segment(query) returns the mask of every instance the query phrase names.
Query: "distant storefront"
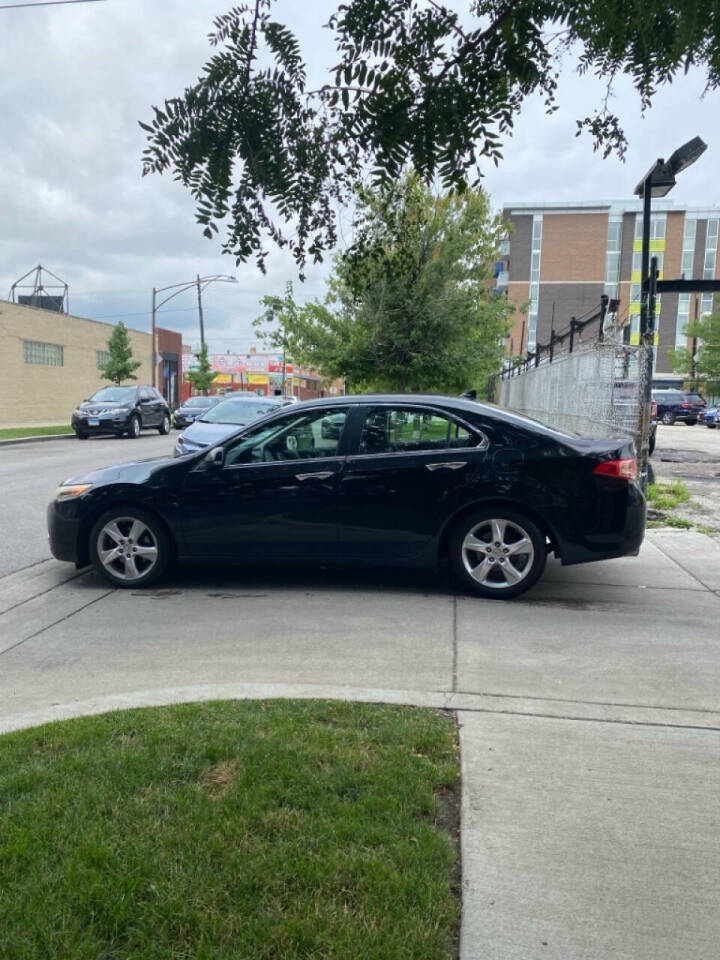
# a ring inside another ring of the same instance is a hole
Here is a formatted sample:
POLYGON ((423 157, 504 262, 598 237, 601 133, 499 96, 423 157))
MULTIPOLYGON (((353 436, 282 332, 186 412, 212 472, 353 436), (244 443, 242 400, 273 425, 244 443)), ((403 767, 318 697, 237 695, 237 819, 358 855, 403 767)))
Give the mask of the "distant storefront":
MULTIPOLYGON (((283 362, 282 356, 275 353, 264 353, 252 352, 248 354, 224 354, 210 355, 211 366, 216 373, 210 392, 216 394, 237 390, 249 390, 263 396, 286 394, 295 396, 302 400, 312 399, 342 393, 342 388, 337 383, 329 387, 322 377, 291 362, 283 362)), ((185 375, 197 363, 193 354, 183 353, 182 358, 185 375)), ((185 399, 191 394, 191 383, 185 380, 181 396, 185 399)))

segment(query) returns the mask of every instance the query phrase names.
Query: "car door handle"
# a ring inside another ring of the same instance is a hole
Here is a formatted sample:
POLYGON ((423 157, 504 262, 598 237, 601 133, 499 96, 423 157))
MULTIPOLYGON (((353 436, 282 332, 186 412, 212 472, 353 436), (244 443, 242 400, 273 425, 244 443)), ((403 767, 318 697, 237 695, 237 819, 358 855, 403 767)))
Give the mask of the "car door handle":
POLYGON ((452 462, 448 462, 430 463, 425 465, 429 471, 433 471, 441 469, 459 470, 467 465, 467 461, 456 461, 452 462))
POLYGON ((296 474, 296 479, 299 481, 303 481, 311 479, 325 480, 334 476, 335 471, 319 471, 321 472, 304 473, 296 474))

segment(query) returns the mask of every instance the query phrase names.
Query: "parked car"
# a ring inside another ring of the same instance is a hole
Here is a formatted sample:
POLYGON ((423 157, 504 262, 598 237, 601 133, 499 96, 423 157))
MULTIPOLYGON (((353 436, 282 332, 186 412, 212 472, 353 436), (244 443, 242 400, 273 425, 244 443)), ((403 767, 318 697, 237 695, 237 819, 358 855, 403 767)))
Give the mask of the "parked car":
POLYGON ((698 415, 703 412, 706 406, 705 401, 699 394, 669 389, 658 389, 652 391, 652 399, 657 402, 659 421, 666 425, 671 425, 678 421, 691 425, 697 423, 698 415))
POLYGON ((154 428, 164 435, 169 434, 171 421, 169 406, 158 390, 149 386, 106 386, 97 391, 91 398, 80 403, 72 414, 71 425, 78 438, 84 440, 94 434, 106 434, 136 438, 140 435, 141 429, 154 428))
POLYGON ((459 583, 482 598, 513 598, 526 591, 541 577, 549 551, 567 565, 638 553, 644 535, 646 502, 637 480, 637 465, 631 441, 587 438, 565 434, 513 413, 467 399, 417 395, 381 395, 316 400, 282 408, 241 429, 232 429, 209 449, 176 459, 144 460, 94 471, 63 481, 47 511, 52 555, 83 567, 89 562, 113 586, 138 588, 158 581, 172 561, 304 564, 310 562, 434 566, 447 559, 459 583), (344 421, 337 437, 323 437, 324 420, 344 421))
POLYGON ((222 398, 220 402, 208 410, 182 433, 176 443, 174 453, 175 457, 197 452, 223 440, 229 435, 237 431, 238 427, 247 425, 258 418, 278 409, 281 405, 277 399, 263 398, 253 394, 233 395, 222 398))
POLYGON ((173 415, 173 426, 177 429, 183 430, 196 420, 202 417, 206 411, 225 398, 222 396, 193 396, 176 409, 173 415))
POLYGON ((699 421, 708 427, 713 429, 720 426, 720 407, 712 406, 699 415, 699 421))

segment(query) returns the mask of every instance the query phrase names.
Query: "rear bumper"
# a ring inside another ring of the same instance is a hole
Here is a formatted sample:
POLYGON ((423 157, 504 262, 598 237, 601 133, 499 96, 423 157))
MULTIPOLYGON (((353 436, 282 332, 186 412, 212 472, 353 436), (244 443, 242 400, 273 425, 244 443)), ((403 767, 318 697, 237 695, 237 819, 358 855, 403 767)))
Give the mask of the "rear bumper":
POLYGON ((611 485, 621 482, 609 477, 603 484, 607 484, 610 491, 607 500, 601 505, 607 509, 611 496, 615 508, 604 510, 603 514, 597 515, 589 530, 560 544, 561 561, 563 565, 569 565, 637 555, 643 542, 646 527, 647 511, 646 499, 636 482, 628 482, 625 494, 621 495, 617 492, 612 492, 611 485), (621 522, 612 523, 611 517, 621 518, 621 522), (622 499, 622 511, 618 510, 620 495, 622 499))

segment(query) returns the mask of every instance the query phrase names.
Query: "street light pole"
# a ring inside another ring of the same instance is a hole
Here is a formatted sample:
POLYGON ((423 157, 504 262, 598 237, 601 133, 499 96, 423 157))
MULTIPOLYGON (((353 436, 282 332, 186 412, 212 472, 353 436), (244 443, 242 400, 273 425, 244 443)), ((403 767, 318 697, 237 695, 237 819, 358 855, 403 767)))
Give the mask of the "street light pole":
POLYGON ((200 326, 201 344, 205 344, 204 333, 204 320, 201 297, 201 290, 212 282, 222 282, 237 283, 237 279, 231 276, 217 275, 202 277, 198 276, 192 281, 167 286, 163 288, 153 288, 152 295, 152 360, 153 370, 152 383, 153 387, 157 387, 156 378, 157 357, 156 342, 156 315, 160 308, 170 300, 193 287, 197 287, 200 326), (159 302, 156 296, 169 290, 175 291, 159 302))
POLYGON ((696 161, 706 149, 706 145, 698 136, 673 152, 667 162, 659 158, 635 189, 635 195, 643 198, 643 229, 642 240, 640 340, 644 353, 641 357, 644 369, 641 373, 641 394, 638 419, 638 457, 639 479, 643 490, 647 488, 649 456, 649 439, 651 416, 653 363, 655 331, 655 301, 658 288, 657 258, 653 258, 652 268, 650 262, 651 197, 665 197, 676 183, 675 176, 696 161))
POLYGON ((201 349, 205 344, 204 329, 204 322, 202 305, 201 294, 201 279, 198 273, 196 282, 197 286, 198 308, 199 314, 201 349))
POLYGON ((152 312, 151 335, 151 381, 153 388, 156 388, 156 368, 157 364, 156 349, 156 314, 157 310, 156 303, 156 298, 157 292, 155 287, 152 291, 152 312))

